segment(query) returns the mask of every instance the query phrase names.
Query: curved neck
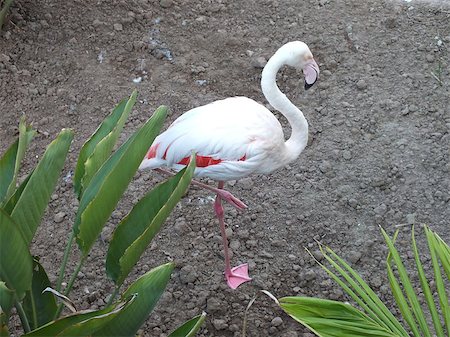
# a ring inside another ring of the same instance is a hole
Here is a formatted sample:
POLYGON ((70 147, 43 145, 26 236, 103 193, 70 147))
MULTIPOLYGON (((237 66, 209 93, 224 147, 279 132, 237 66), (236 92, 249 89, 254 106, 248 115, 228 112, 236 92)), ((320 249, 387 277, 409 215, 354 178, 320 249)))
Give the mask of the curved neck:
POLYGON ((279 70, 285 63, 278 53, 275 53, 269 60, 262 72, 261 85, 264 96, 271 105, 286 117, 291 126, 292 130, 290 138, 285 143, 288 157, 292 160, 296 159, 305 147, 306 147, 308 139, 308 124, 303 114, 279 89, 276 82, 276 76, 279 70))

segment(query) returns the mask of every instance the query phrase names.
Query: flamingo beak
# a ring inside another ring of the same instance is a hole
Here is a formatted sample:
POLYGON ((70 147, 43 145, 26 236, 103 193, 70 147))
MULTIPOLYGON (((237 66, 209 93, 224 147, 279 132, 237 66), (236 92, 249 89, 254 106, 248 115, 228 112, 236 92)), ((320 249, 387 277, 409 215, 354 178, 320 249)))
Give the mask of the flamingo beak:
POLYGON ((318 78, 320 73, 319 68, 317 64, 313 58, 309 59, 311 60, 308 60, 303 68, 304 77, 305 81, 305 90, 307 90, 314 85, 318 78))

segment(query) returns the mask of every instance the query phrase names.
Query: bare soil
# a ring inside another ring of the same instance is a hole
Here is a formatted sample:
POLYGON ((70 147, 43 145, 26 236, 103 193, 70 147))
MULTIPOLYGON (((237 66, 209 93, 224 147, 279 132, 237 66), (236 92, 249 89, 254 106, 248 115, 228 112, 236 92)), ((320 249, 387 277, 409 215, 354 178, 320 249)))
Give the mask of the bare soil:
MULTIPOLYGON (((167 124, 190 108, 229 96, 243 95, 265 103, 259 84, 261 69, 265 60, 282 44, 291 40, 303 40, 309 45, 321 69, 320 82, 307 92, 303 90, 301 76, 288 68, 279 75, 279 85, 291 100, 304 111, 310 125, 310 143, 297 162, 269 176, 256 176, 228 185, 229 190, 249 205, 249 209, 241 214, 227 206, 226 220, 229 226, 233 263, 249 262, 253 281, 232 292, 224 282, 220 235, 212 208, 213 195, 192 187, 135 269, 130 280, 167 261, 175 261, 177 266, 167 290, 155 311, 141 330, 142 336, 165 336, 179 324, 204 310, 208 313, 207 323, 199 336, 240 336, 246 305, 262 289, 267 289, 277 296, 304 295, 343 300, 347 298, 305 251, 305 246, 320 260, 316 240, 332 247, 355 267, 388 304, 392 305, 384 270, 386 250, 379 231, 380 224, 392 234, 397 224, 427 223, 449 243, 450 193, 450 97, 449 90, 450 2, 331 0, 192 1, 180 0, 85 1, 41 0, 17 0, 0 38, 0 150, 4 151, 16 136, 19 117, 24 113, 39 132, 28 153, 23 174, 28 172, 61 128, 74 128, 76 136, 60 182, 32 247, 33 253, 39 255, 51 279, 55 280, 77 206, 70 177, 81 145, 120 99, 128 96, 135 87, 139 90, 139 100, 127 125, 123 140, 161 104, 169 105, 171 112, 167 124)), ((94 249, 72 295, 81 309, 101 308, 112 287, 104 272, 104 258, 108 240, 115 225, 143 193, 164 178, 153 172, 145 172, 137 175, 94 249)), ((283 313, 267 298, 259 297, 248 315, 248 336, 312 336, 283 313)), ((409 225, 398 242, 407 260, 412 258, 407 252, 409 225)))

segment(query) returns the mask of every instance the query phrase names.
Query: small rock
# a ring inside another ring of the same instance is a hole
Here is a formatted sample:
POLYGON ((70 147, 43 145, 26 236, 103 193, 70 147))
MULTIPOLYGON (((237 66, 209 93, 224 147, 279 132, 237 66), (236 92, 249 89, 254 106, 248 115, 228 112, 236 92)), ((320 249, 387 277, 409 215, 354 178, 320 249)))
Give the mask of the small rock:
POLYGON ((348 257, 348 261, 353 264, 355 264, 361 259, 362 255, 360 252, 356 251, 350 251, 348 257))
POLYGON ((160 6, 163 8, 168 8, 172 6, 173 4, 173 0, 161 0, 160 2, 160 6))
POLYGON ((325 173, 331 170, 331 163, 328 161, 322 161, 322 162, 319 166, 320 171, 323 173, 325 173))
POLYGON ((356 84, 357 89, 360 90, 365 90, 367 87, 368 86, 365 80, 364 79, 360 79, 356 84))
POLYGON ((433 54, 427 54, 426 57, 427 62, 431 63, 434 62, 434 58, 435 59, 433 54))
POLYGON ((379 215, 384 215, 387 211, 387 206, 383 203, 381 204, 374 209, 374 212, 379 215))
POLYGON ((407 214, 406 217, 406 222, 408 225, 412 225, 415 224, 415 213, 411 213, 413 214, 407 214))
POLYGON ((212 322, 213 325, 216 330, 223 330, 228 328, 228 324, 227 324, 226 320, 222 319, 214 319, 212 322))
POLYGON ((344 150, 343 153, 343 158, 346 160, 350 160, 352 157, 352 155, 350 151, 348 150, 344 150))
POLYGON ((113 26, 114 30, 119 31, 123 31, 123 25, 120 23, 115 23, 113 26))
POLYGON ((180 271, 180 279, 182 283, 186 284, 195 282, 198 276, 197 273, 193 267, 189 265, 185 265, 187 266, 182 267, 180 271))
POLYGON ((264 67, 267 63, 267 62, 266 58, 262 56, 258 56, 258 57, 253 58, 251 62, 252 66, 259 69, 265 68, 264 67))
POLYGON ((253 184, 252 183, 252 179, 247 177, 248 178, 244 178, 240 180, 239 181, 239 185, 240 185, 242 189, 246 190, 250 190, 251 189, 253 184))
POLYGON ((281 317, 275 317, 271 322, 272 326, 278 327, 279 326, 283 323, 283 321, 281 317))
POLYGON ((103 22, 98 19, 95 19, 92 24, 93 24, 94 27, 98 27, 104 24, 103 23, 103 22))
POLYGON ((351 207, 356 208, 358 204, 358 203, 357 199, 353 198, 350 198, 348 201, 348 203, 351 207))
POLYGON ((54 222, 57 223, 61 223, 64 219, 66 215, 66 213, 62 212, 58 212, 54 217, 54 222))
POLYGON ((207 311, 210 312, 214 312, 218 311, 222 308, 222 304, 220 300, 214 297, 211 297, 207 299, 207 311))
POLYGON ((310 270, 306 271, 303 275, 303 276, 306 281, 310 281, 316 279, 317 276, 315 271, 313 270, 310 270))

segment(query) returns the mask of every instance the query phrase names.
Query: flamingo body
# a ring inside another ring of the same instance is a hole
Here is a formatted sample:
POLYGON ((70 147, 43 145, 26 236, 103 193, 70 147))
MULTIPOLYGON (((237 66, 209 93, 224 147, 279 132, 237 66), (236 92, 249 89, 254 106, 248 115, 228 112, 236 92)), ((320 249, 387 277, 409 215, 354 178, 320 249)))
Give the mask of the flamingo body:
POLYGON ((214 102, 188 111, 175 120, 167 130, 156 138, 146 157, 141 164, 141 168, 153 168, 167 167, 179 170, 188 164, 187 160, 194 151, 197 155, 197 166, 195 172, 196 177, 207 177, 219 181, 237 180, 254 173, 269 173, 286 164, 288 158, 283 158, 285 143, 283 132, 280 123, 270 111, 260 104, 246 97, 233 97, 214 102))

